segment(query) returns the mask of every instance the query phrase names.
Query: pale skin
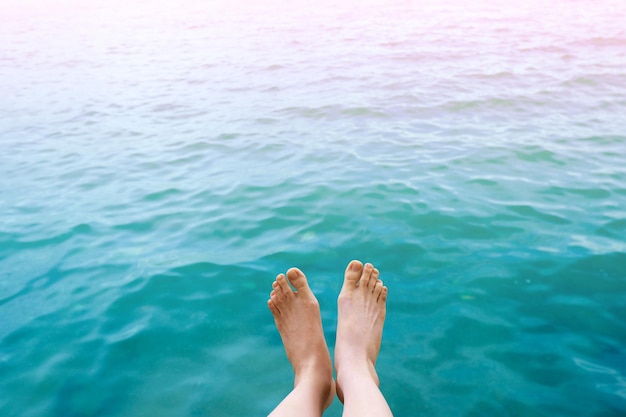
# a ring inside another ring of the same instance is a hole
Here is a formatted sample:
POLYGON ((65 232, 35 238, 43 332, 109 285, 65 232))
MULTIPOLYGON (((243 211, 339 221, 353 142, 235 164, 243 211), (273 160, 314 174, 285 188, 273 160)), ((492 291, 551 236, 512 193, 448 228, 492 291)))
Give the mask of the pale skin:
POLYGON ((337 379, 333 380, 333 368, 322 326, 319 303, 310 288, 306 277, 298 268, 291 268, 286 274, 279 274, 273 284, 268 303, 284 345, 287 356, 293 367, 295 376, 293 389, 270 414, 270 417, 319 417, 330 404, 336 394, 344 404, 343 417, 390 417, 392 413, 379 388, 379 379, 375 369, 375 365, 381 342, 386 310, 387 289, 379 278, 379 271, 370 263, 363 264, 355 259, 346 268, 343 286, 338 298, 338 319, 335 349, 335 368, 337 379), (289 287, 289 282, 295 288, 295 292, 289 287))

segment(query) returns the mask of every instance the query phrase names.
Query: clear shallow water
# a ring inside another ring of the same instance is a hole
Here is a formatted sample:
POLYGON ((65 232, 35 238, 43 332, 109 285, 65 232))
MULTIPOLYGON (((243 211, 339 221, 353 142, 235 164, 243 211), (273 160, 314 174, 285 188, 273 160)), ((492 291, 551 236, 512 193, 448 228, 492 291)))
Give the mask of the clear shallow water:
MULTIPOLYGON (((626 134, 626 34, 623 25, 626 7, 620 2, 534 2, 514 7, 498 2, 367 2, 363 3, 197 2, 137 2, 3 1, 0 24, 0 413, 4 416, 209 416, 266 415, 289 390, 292 374, 265 303, 273 276, 296 264, 306 272, 320 301, 328 342, 333 346, 337 299, 344 267, 352 257, 376 263, 390 289, 389 310, 379 365, 383 390, 397 416, 423 415, 606 416, 626 413, 626 134)), ((325 415, 340 416, 341 406, 335 402, 325 415)))

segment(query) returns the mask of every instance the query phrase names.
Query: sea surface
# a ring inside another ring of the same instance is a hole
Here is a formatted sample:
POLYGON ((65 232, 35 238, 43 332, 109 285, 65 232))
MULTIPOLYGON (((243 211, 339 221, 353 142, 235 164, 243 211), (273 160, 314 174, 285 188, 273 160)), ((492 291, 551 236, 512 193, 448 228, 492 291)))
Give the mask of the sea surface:
MULTIPOLYGON (((502 1, 418 0, 330 1, 0 0, 0 417, 265 416, 290 391, 293 375, 266 303, 274 275, 298 265, 307 275, 320 302, 327 341, 333 350, 336 326, 336 301, 346 264, 354 258, 375 263, 389 289, 388 314, 378 365, 381 388, 396 416, 626 416, 626 2, 607 0, 502 1)), ((339 417, 343 407, 336 399, 325 415, 339 417)))

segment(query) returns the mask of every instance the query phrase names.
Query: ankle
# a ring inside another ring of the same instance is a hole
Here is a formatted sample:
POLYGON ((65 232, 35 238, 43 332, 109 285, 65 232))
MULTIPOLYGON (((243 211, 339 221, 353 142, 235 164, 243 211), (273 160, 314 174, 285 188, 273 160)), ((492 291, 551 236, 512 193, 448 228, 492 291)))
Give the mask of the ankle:
POLYGON ((359 395, 359 392, 363 391, 363 387, 379 387, 379 380, 374 369, 369 370, 368 367, 361 366, 357 368, 350 368, 341 370, 337 370, 336 383, 336 393, 341 403, 344 403, 345 397, 354 397, 359 395))
POLYGON ((310 362, 310 363, 301 365, 296 369, 294 369, 295 377, 295 385, 301 382, 306 381, 323 387, 327 385, 331 385, 333 381, 332 367, 322 363, 310 362))
POLYGON ((294 387, 303 386, 301 387, 316 393, 315 396, 319 399, 319 403, 322 411, 329 407, 335 397, 336 387, 332 373, 332 369, 328 371, 318 369, 308 368, 297 373, 296 374, 294 383, 294 387))
POLYGON ((351 358, 351 360, 347 362, 339 362, 336 366, 336 374, 337 384, 343 386, 349 385, 353 381, 365 380, 370 379, 379 387, 379 379, 374 364, 366 358, 359 359, 351 358))

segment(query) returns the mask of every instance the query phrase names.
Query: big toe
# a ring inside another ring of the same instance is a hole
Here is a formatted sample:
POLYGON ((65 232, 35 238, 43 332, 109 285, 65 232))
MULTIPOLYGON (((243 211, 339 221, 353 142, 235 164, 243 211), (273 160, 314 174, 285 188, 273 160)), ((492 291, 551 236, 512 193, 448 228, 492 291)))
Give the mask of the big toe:
POLYGON ((300 269, 296 268, 292 268, 287 271, 287 276, 290 282, 297 291, 305 290, 308 289, 308 283, 305 275, 300 269))
POLYGON ((362 274, 363 266, 361 262, 357 260, 352 260, 348 265, 345 272, 344 279, 344 288, 349 289, 356 288, 360 278, 362 274))

